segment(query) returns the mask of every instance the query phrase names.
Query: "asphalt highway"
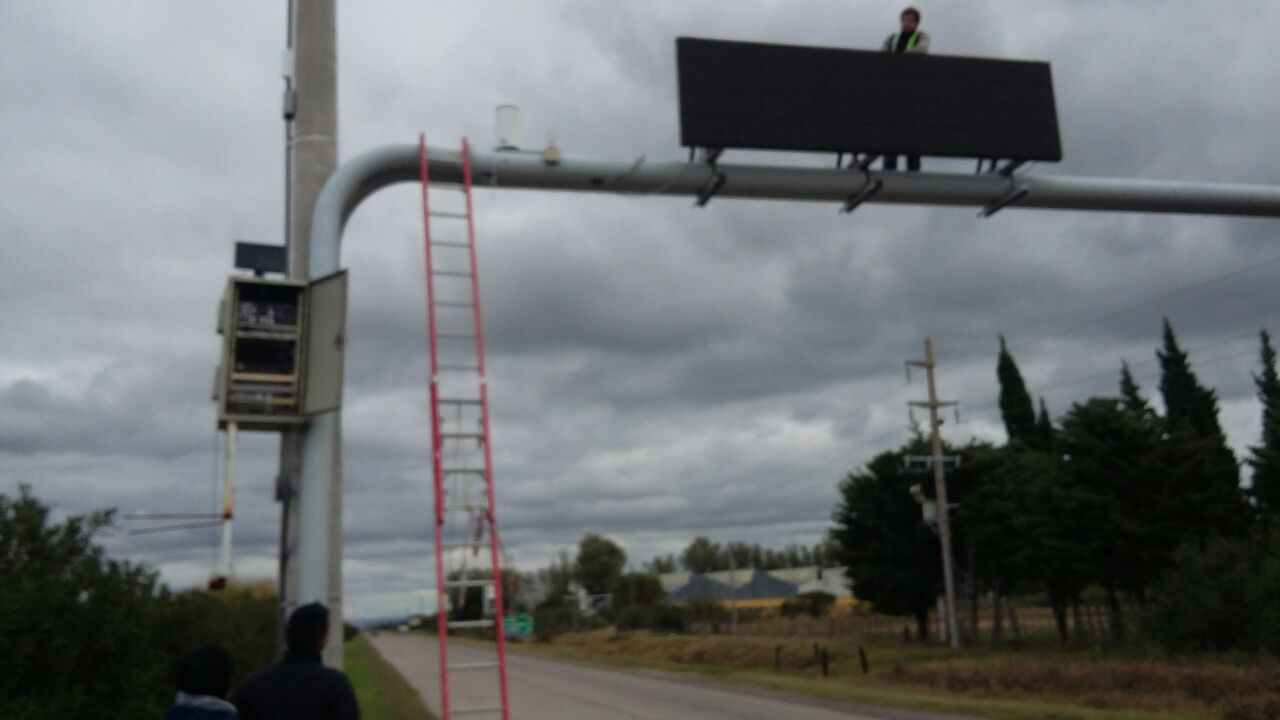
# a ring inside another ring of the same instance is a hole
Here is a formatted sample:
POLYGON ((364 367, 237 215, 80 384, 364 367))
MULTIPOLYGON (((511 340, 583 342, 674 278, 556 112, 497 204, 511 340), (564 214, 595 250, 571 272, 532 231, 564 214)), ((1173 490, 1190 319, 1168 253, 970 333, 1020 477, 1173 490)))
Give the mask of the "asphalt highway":
MULTIPOLYGON (((516 653, 508 653, 508 679, 512 720, 936 720, 939 716, 902 711, 845 707, 767 691, 745 691, 719 683, 681 677, 659 672, 633 672, 562 662, 516 653)), ((380 653, 409 681, 434 713, 440 713, 438 651, 434 638, 428 635, 383 633, 371 640, 380 653)), ((455 713, 459 708, 498 705, 496 669, 486 668, 451 672, 450 703, 455 713)), ((449 665, 493 661, 494 651, 451 642, 449 665)), ((501 718, 498 712, 455 715, 470 718, 501 718)))

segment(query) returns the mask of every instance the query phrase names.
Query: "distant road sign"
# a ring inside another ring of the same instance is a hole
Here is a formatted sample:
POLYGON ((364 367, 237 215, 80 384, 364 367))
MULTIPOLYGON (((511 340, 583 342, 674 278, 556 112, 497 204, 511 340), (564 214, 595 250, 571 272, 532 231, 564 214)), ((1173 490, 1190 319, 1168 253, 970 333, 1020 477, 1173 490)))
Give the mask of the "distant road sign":
POLYGON ((509 615, 504 618, 504 633, 507 638, 523 638, 532 636, 534 624, 532 615, 523 614, 521 615, 509 615))

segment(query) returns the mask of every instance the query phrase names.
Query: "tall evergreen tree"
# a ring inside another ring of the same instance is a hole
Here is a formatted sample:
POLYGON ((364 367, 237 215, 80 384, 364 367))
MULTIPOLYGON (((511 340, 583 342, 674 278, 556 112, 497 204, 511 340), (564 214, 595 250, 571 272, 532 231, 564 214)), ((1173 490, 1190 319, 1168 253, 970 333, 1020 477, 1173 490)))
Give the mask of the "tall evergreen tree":
POLYGON ((1167 522, 1163 475, 1153 463, 1161 440, 1154 427, 1131 414, 1117 398, 1093 398, 1083 404, 1076 404, 1063 419, 1060 444, 1064 458, 1063 475, 1076 499, 1075 518, 1079 534, 1077 544, 1087 552, 1096 581, 1106 589, 1116 635, 1124 634, 1118 593, 1141 594, 1168 564, 1176 537, 1167 522))
POLYGON ((1136 416, 1146 418, 1153 418, 1155 413, 1146 397, 1141 394, 1141 388, 1133 377, 1128 363, 1122 361, 1122 368, 1120 386, 1121 398, 1124 408, 1136 416))
POLYGON ((1280 520, 1280 378, 1277 374, 1276 363, 1276 354, 1266 329, 1260 332, 1260 359, 1262 367, 1261 373, 1253 376, 1262 410, 1262 430, 1260 444, 1250 448, 1249 464, 1252 470, 1251 493, 1262 516, 1272 521, 1280 520))
POLYGON ((1202 386, 1191 368, 1188 355, 1179 346, 1170 323, 1166 317, 1163 326, 1163 349, 1157 352, 1162 371, 1160 388, 1166 407, 1166 430, 1171 433, 1187 427, 1195 436, 1203 438, 1221 438, 1225 447, 1225 435, 1221 428, 1218 417, 1219 408, 1215 391, 1202 386))
POLYGON ((1054 432, 1053 425, 1043 396, 1039 398, 1039 412, 1036 422, 1036 448, 1042 450, 1047 451, 1053 446, 1054 432))
POLYGON ((1218 400, 1213 390, 1202 386, 1191 368, 1188 356, 1179 346, 1168 319, 1164 323, 1163 350, 1156 352, 1162 369, 1160 388, 1165 403, 1165 439, 1160 453, 1168 482, 1161 500, 1170 513, 1169 524, 1181 528, 1183 539, 1200 541, 1216 534, 1238 534, 1247 527, 1249 514, 1240 485, 1238 464, 1219 422, 1218 400))
POLYGON ((1005 338, 1002 334, 999 338, 1000 350, 997 367, 997 374, 1000 386, 999 403, 1008 438, 1010 443, 1019 442, 1033 443, 1036 435, 1036 419, 1033 403, 1016 363, 1008 350, 1005 338))
POLYGON ((917 634, 922 640, 928 637, 928 613, 933 607, 941 587, 941 565, 937 538, 922 520, 921 506, 911 494, 911 486, 919 482, 919 476, 904 475, 900 472, 903 455, 914 450, 910 447, 879 454, 861 471, 849 474, 839 485, 841 500, 833 514, 831 536, 839 545, 838 562, 846 567, 856 597, 871 603, 874 610, 881 613, 915 616, 917 623, 917 634))

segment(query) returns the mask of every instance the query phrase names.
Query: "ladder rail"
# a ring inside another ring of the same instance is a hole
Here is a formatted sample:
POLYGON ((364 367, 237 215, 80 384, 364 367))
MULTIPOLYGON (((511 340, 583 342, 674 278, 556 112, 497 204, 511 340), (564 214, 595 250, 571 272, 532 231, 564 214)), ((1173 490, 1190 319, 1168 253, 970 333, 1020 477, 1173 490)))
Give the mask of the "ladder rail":
POLYGON ((439 420, 440 399, 437 378, 438 363, 434 298, 434 277, 431 244, 429 200, 428 196, 429 176, 425 139, 425 134, 421 134, 419 152, 425 245, 424 249, 430 361, 429 392, 432 421, 431 426, 433 482, 435 516, 433 525, 437 590, 437 629, 440 676, 441 710, 444 718, 450 718, 449 692, 447 671, 448 653, 445 639, 447 632, 447 589, 444 583, 444 555, 440 549, 443 541, 444 507, 443 483, 444 479, 439 420))
MULTIPOLYGON (((437 625, 440 673, 442 720, 480 708, 451 708, 449 688, 448 637, 450 627, 479 626, 479 622, 465 623, 449 622, 447 609, 450 588, 464 589, 482 584, 472 580, 450 581, 446 579, 445 557, 450 547, 463 545, 483 547, 484 533, 488 535, 492 579, 483 584, 492 585, 495 610, 493 621, 480 621, 496 629, 498 681, 501 704, 484 711, 501 711, 503 720, 510 720, 504 620, 505 608, 493 481, 489 410, 475 235, 470 145, 464 137, 462 144, 462 190, 465 200, 465 213, 450 213, 430 210, 428 189, 430 180, 425 134, 419 137, 419 166, 422 191, 430 366, 429 389, 431 416, 432 463, 434 493, 434 528, 437 595, 437 625), (444 448, 445 440, 476 439, 482 447, 483 465, 465 472, 483 476, 486 500, 483 510, 476 508, 474 518, 478 524, 474 543, 445 543, 446 513, 459 508, 447 504, 446 480, 459 475, 457 463, 462 457, 455 457, 455 467, 445 468, 444 448), (431 217, 466 219, 466 244, 469 272, 435 269, 432 250, 434 246, 461 247, 464 243, 432 240, 431 217), (478 380, 478 396, 474 398, 442 398, 438 374, 445 369, 456 371, 474 370, 478 380), (478 406, 480 432, 470 433, 445 432, 441 405, 460 408, 464 404, 478 406), (443 338, 474 339, 475 366, 441 365, 438 347, 443 338), (445 332, 437 325, 437 311, 441 308, 466 308, 472 312, 474 333, 445 332), (437 302, 435 277, 468 277, 471 292, 470 303, 447 300, 437 302)), ((453 667, 463 670, 465 664, 453 667)))
POLYGON ((480 386, 480 411, 482 431, 487 441, 483 443, 488 527, 490 535, 490 548, 494 587, 497 655, 499 659, 498 671, 503 720, 509 720, 508 686, 504 620, 505 610, 499 553, 500 537, 497 529, 493 478, 488 390, 485 361, 482 314, 475 241, 475 234, 472 192, 472 174, 469 143, 465 137, 462 142, 463 180, 467 220, 467 233, 472 274, 471 278, 475 323, 476 353, 480 386))

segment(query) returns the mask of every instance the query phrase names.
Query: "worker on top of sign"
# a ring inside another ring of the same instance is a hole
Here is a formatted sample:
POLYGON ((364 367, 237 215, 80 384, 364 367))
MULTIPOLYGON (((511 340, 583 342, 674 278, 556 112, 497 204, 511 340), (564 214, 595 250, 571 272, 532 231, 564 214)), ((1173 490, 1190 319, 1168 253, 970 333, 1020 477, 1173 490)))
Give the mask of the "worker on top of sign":
MULTIPOLYGON (((893 53, 907 53, 928 54, 930 39, 928 34, 919 29, 920 11, 913 7, 907 7, 900 13, 901 31, 888 35, 882 47, 882 51, 893 53)), ((907 166, 909 171, 919 171, 921 166, 919 155, 907 155, 907 166)), ((897 156, 891 154, 884 157, 884 170, 897 170, 897 156)))
POLYGON ((920 13, 915 7, 907 7, 900 14, 901 30, 888 36, 881 49, 886 52, 928 54, 930 39, 928 34, 918 29, 920 18, 920 13))

